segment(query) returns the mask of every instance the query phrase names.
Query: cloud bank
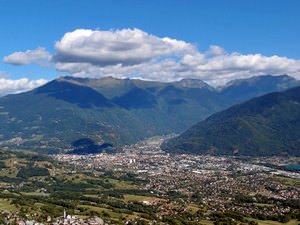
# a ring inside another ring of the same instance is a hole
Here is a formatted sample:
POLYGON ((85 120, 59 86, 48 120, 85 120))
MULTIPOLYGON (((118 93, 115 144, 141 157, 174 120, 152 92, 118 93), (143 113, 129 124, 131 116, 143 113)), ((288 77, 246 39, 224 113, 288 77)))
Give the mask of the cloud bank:
POLYGON ((275 55, 273 56, 265 56, 261 54, 243 54, 236 52, 228 53, 220 46, 214 45, 210 46, 208 50, 203 52, 199 51, 196 45, 180 40, 152 35, 138 29, 108 30, 110 31, 83 29, 79 29, 66 33, 55 45, 55 52, 54 56, 50 56, 46 49, 40 48, 23 52, 16 52, 4 58, 5 62, 17 65, 35 63, 43 61, 51 61, 58 71, 67 73, 74 76, 99 78, 107 76, 122 77, 138 76, 144 79, 162 81, 164 82, 177 80, 185 78, 194 78, 201 79, 215 86, 222 85, 231 80, 245 78, 257 75, 266 75, 264 74, 277 75, 288 74, 298 79, 300 78, 300 60, 275 55))
POLYGON ((3 96, 9 94, 13 94, 22 92, 30 90, 42 85, 46 83, 48 81, 43 79, 35 80, 30 80, 27 78, 22 78, 17 80, 13 80, 2 78, 0 78, 0 96, 3 96))
POLYGON ((119 64, 123 66, 134 65, 140 64, 160 57, 181 55, 187 52, 194 51, 194 46, 186 42, 168 38, 160 38, 137 29, 127 29, 111 31, 89 30, 79 29, 72 32, 66 33, 60 41, 56 42, 55 47, 57 51, 54 61, 70 63, 88 63, 99 66, 107 66, 119 64))
POLYGON ((51 60, 51 55, 44 49, 46 48, 38 48, 34 50, 28 50, 24 52, 15 52, 9 55, 4 57, 3 60, 6 63, 16 65, 21 65, 36 64, 44 66, 45 65, 51 60))

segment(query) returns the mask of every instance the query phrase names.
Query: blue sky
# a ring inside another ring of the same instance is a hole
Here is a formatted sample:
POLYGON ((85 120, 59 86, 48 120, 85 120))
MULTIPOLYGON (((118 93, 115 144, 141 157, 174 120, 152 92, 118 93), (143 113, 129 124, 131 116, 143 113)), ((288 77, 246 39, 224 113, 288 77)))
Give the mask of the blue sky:
MULTIPOLYGON (((51 55, 55 55, 57 51, 54 45, 56 41, 60 41, 64 35, 77 29, 85 29, 106 31, 120 29, 135 28, 159 38, 167 37, 189 43, 196 47, 199 52, 204 54, 213 45, 219 46, 229 54, 236 52, 242 55, 260 54, 266 57, 276 55, 290 59, 296 60, 300 59, 300 46, 299 42, 300 32, 300 1, 294 0, 168 0, 161 1, 157 0, 114 0, 100 1, 90 0, 86 1, 56 0, 28 0, 24 1, 18 0, 0 0, 0 27, 2 31, 0 37, 1 44, 0 55, 2 59, 15 52, 23 52, 41 47, 51 55)), ((19 79, 24 77, 33 80, 42 78, 47 80, 52 79, 62 74, 73 74, 73 71, 59 69, 55 66, 44 66, 33 64, 16 66, 9 63, 5 63, 1 59, 0 68, 1 73, 7 79, 19 79)), ((257 69, 252 71, 257 74, 267 72, 268 70, 261 71, 257 69)), ((147 73, 147 71, 133 70, 138 74, 147 73)), ((270 72, 278 71, 271 66, 265 68, 271 68, 270 72)), ((294 69, 292 73, 297 77, 298 70, 294 69)), ((201 75, 201 69, 199 77, 205 79, 208 75, 201 75)), ((244 77, 237 74, 237 78, 244 77)), ((283 69, 278 72, 285 73, 283 69)), ((231 74, 230 79, 235 76, 231 74)))

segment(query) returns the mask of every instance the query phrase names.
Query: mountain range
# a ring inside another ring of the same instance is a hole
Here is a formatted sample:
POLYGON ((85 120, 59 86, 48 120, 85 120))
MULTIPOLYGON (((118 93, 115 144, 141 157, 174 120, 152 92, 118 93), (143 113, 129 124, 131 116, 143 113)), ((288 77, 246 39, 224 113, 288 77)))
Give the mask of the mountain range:
POLYGON ((241 104, 238 104, 226 110, 214 114, 205 120, 195 125, 179 136, 164 143, 162 147, 165 151, 173 152, 220 155, 235 155, 258 156, 287 155, 300 156, 300 87, 296 87, 283 92, 276 92, 252 99, 241 104))
POLYGON ((167 83, 132 79, 118 79, 110 77, 98 79, 67 77, 61 77, 31 91, 19 94, 9 95, 0 98, 0 147, 14 147, 46 152, 55 152, 70 151, 74 149, 73 143, 86 137, 99 146, 104 143, 115 146, 130 144, 147 137, 172 133, 180 133, 214 113, 225 109, 233 105, 270 92, 281 91, 299 85, 299 81, 286 75, 278 76, 271 76, 267 75, 234 81, 221 88, 213 88, 201 80, 193 79, 185 79, 180 81, 167 83))

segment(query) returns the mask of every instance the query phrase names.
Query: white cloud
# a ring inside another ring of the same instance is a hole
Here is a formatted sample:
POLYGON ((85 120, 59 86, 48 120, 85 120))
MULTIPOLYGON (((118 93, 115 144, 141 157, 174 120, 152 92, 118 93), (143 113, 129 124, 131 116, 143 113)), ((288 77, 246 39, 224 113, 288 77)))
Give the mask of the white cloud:
POLYGON ((209 46, 209 48, 207 52, 208 55, 224 55, 226 53, 224 48, 221 47, 216 45, 213 45, 209 46))
POLYGON ((9 94, 13 94, 22 92, 30 90, 42 85, 46 83, 47 81, 43 79, 34 80, 30 80, 26 78, 22 78, 17 80, 13 80, 2 78, 0 78, 0 96, 3 96, 9 94))
POLYGON ((243 55, 235 53, 211 57, 207 57, 199 53, 199 54, 192 55, 188 54, 183 56, 180 62, 172 59, 166 59, 159 62, 147 62, 135 65, 128 65, 124 66, 119 64, 104 67, 87 63, 57 63, 56 68, 61 71, 67 72, 75 76, 82 77, 91 77, 98 78, 106 76, 112 76, 121 78, 132 75, 137 75, 145 79, 161 81, 172 81, 187 78, 195 78, 204 80, 214 86, 224 85, 226 83, 231 80, 251 77, 255 75, 264 75, 268 74, 273 75, 289 74, 300 80, 300 60, 296 60, 277 56, 267 57, 259 54, 249 55, 243 55))
POLYGON ((247 78, 256 75, 263 75, 267 74, 272 75, 277 75, 288 74, 293 76, 298 79, 300 79, 300 60, 290 59, 285 57, 273 56, 269 57, 259 54, 252 54, 244 55, 237 53, 233 53, 231 54, 226 54, 213 57, 207 59, 206 63, 202 64, 198 64, 195 69, 198 73, 202 75, 206 81, 212 84, 217 85, 223 84, 229 81, 234 79, 247 78))
POLYGON ((26 65, 35 63, 43 66, 47 65, 51 59, 51 55, 44 49, 46 48, 38 48, 34 50, 28 50, 24 52, 15 52, 9 55, 4 57, 3 60, 6 63, 16 65, 26 65))
POLYGON ((56 44, 57 53, 55 57, 57 69, 71 74, 75 76, 94 77, 101 77, 108 76, 121 77, 133 75, 142 77, 145 79, 164 81, 170 81, 185 78, 199 78, 213 85, 221 85, 233 79, 244 78, 250 77, 255 75, 270 74, 274 75, 288 74, 300 79, 300 60, 290 59, 285 57, 273 56, 269 57, 259 54, 251 54, 245 55, 237 53, 227 53, 222 47, 215 45, 210 46, 208 50, 203 53, 199 52, 193 44, 178 40, 169 38, 162 38, 149 34, 137 29, 125 29, 123 30, 110 31, 90 30, 77 30, 65 34, 63 38, 56 44))
POLYGON ((88 63, 100 66, 106 66, 120 64, 124 66, 131 65, 135 65, 161 57, 181 55, 187 52, 192 52, 196 50, 192 44, 167 37, 161 38, 147 33, 138 29, 127 29, 106 31, 96 30, 78 29, 72 32, 66 33, 60 41, 56 42, 55 47, 57 52, 53 59, 59 62, 72 63, 76 62, 81 63, 88 63))
POLYGON ((172 81, 184 78, 197 78, 207 82, 215 86, 222 85, 231 80, 266 74, 273 75, 277 75, 288 74, 300 80, 300 60, 277 56, 265 56, 261 54, 241 54, 236 52, 230 53, 226 52, 224 48, 216 45, 211 45, 207 51, 200 52, 195 45, 181 40, 172 39, 168 37, 160 37, 152 35, 138 29, 133 29, 111 30, 107 31, 97 30, 78 29, 67 33, 55 44, 56 54, 52 57, 47 53, 45 49, 39 49, 30 51, 15 53, 4 58, 14 64, 26 64, 37 61, 41 58, 48 60, 52 59, 57 70, 74 76, 99 78, 107 76, 121 77, 139 77, 150 80, 167 81, 172 81), (35 52, 40 52, 45 57, 27 57, 35 52))

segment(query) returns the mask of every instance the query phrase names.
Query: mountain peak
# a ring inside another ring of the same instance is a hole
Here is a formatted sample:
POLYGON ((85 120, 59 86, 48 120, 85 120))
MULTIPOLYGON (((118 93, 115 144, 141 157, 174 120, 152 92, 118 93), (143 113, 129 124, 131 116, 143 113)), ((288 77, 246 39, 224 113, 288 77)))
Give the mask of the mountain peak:
POLYGON ((79 84, 73 80, 69 81, 64 78, 59 78, 48 83, 34 90, 34 94, 44 94, 50 97, 67 102, 71 104, 75 104, 82 108, 101 107, 111 107, 113 104, 100 93, 93 89, 87 86, 79 84))
POLYGON ((176 82, 175 83, 176 86, 186 88, 204 88, 213 89, 212 87, 203 81, 199 79, 186 78, 176 82))

